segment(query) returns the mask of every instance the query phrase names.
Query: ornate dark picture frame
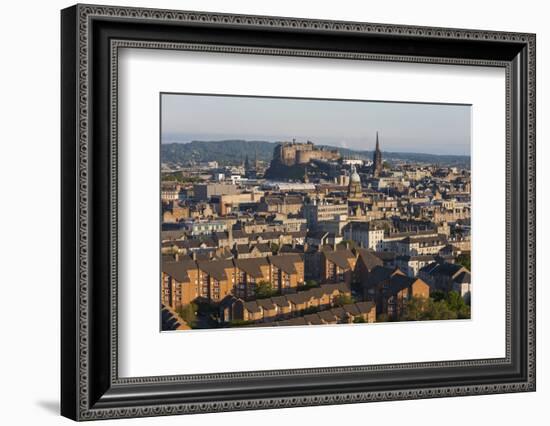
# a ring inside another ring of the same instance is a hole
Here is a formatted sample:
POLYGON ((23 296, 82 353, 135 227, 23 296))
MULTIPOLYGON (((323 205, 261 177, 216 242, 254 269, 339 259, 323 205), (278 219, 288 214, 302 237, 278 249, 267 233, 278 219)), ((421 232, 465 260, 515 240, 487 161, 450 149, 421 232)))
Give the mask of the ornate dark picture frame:
POLYGON ((62 43, 62 147, 62 268, 61 301, 62 339, 61 414, 75 420, 84 420, 377 401, 528 391, 535 391, 535 35, 531 34, 284 18, 82 5, 77 5, 61 11, 62 43), (117 363, 117 127, 117 49, 122 47, 175 49, 368 60, 497 66, 506 69, 507 146, 506 183, 507 208, 506 287, 506 354, 505 358, 371 366, 353 366, 181 376, 119 378, 117 363))

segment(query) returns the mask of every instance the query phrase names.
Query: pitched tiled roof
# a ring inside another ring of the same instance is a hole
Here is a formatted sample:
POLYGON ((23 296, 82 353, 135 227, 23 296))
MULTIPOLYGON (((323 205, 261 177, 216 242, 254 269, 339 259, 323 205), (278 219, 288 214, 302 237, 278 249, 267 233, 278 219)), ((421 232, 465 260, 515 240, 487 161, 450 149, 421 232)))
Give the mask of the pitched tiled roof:
POLYGON ((207 261, 211 260, 211 257, 212 251, 209 251, 205 252, 194 252, 194 254, 193 255, 195 260, 200 261, 207 261))
POLYGON ((321 311, 317 313, 321 319, 327 322, 331 322, 336 320, 336 316, 330 311, 332 310, 324 310, 326 311, 321 311))
POLYGON ((161 231, 161 239, 162 241, 173 240, 177 240, 182 238, 186 235, 186 231, 184 230, 163 230, 165 231, 161 231))
POLYGON ((278 251, 278 254, 286 254, 299 253, 303 253, 305 248, 301 245, 297 245, 293 247, 292 245, 285 244, 280 247, 278 251))
POLYGON ((271 299, 257 299, 256 301, 258 305, 267 310, 271 310, 275 308, 275 305, 271 299))
POLYGON ((230 249, 229 247, 224 247, 223 249, 217 250, 214 256, 213 255, 213 259, 224 260, 228 260, 232 258, 233 258, 233 254, 230 249))
POLYGON ((263 258, 249 258, 247 259, 236 259, 235 262, 236 267, 237 267, 251 276, 255 278, 262 278, 263 276, 260 266, 268 265, 267 259, 263 258))
POLYGON ((320 316, 316 313, 312 314, 308 314, 303 317, 306 322, 311 324, 312 325, 321 325, 324 323, 323 322, 320 316))
POLYGON ((433 261, 435 257, 434 255, 412 255, 414 256, 406 255, 401 255, 396 257, 396 260, 407 262, 412 261, 433 261))
POLYGON ((286 295, 287 298, 291 303, 296 304, 302 304, 306 302, 306 301, 310 299, 310 296, 307 291, 303 291, 305 292, 299 292, 294 294, 290 294, 286 295))
POLYGON ((249 302, 244 302, 244 308, 250 312, 255 312, 253 313, 261 312, 261 309, 259 304, 255 301, 247 301, 249 302))
POLYGON ((215 232, 213 235, 214 239, 218 240, 219 241, 227 240, 228 238, 228 233, 226 232, 215 232))
POLYGON ((331 310, 332 314, 336 316, 339 320, 345 319, 348 315, 348 313, 341 307, 337 307, 332 309, 331 310))
POLYGON ((367 285, 371 286, 375 286, 382 282, 386 280, 390 277, 394 270, 394 269, 381 266, 375 266, 370 272, 368 276, 366 281, 367 285))
POLYGON ((345 304, 347 305, 343 305, 342 307, 345 311, 351 315, 356 316, 360 314, 360 313, 356 305, 354 304, 345 304))
POLYGON ((447 262, 435 262, 428 265, 421 269, 424 272, 428 273, 432 275, 442 275, 446 276, 450 278, 454 277, 458 273, 464 271, 468 272, 466 268, 461 265, 447 262))
POLYGON ((271 253, 271 249, 269 245, 265 243, 259 243, 255 245, 255 248, 262 253, 271 253))
POLYGON ((466 271, 461 271, 453 280, 454 282, 459 283, 471 283, 471 277, 470 273, 466 271))
POLYGON ((271 298, 271 301, 275 304, 280 307, 288 307, 289 303, 288 299, 284 296, 276 296, 271 298))
POLYGON ((375 303, 371 301, 362 301, 364 302, 359 302, 355 303, 356 306, 360 313, 370 313, 373 308, 375 307, 375 303))
POLYGON ((190 280, 188 273, 189 270, 197 268, 195 261, 184 259, 186 260, 175 262, 162 263, 162 272, 163 272, 169 275, 179 282, 189 282, 190 280))
POLYGON ((163 256, 162 254, 161 261, 162 263, 175 262, 176 260, 176 258, 172 255, 168 255, 164 254, 163 256))
POLYGON ((339 249, 341 250, 329 251, 324 251, 323 254, 325 255, 326 259, 335 264, 339 267, 343 269, 351 269, 350 265, 349 260, 355 257, 352 252, 348 249, 339 249))
POLYGON ((250 252, 250 248, 248 244, 237 244, 235 247, 236 252, 239 254, 246 254, 250 252))
POLYGON ((219 281, 227 280, 226 269, 232 268, 233 264, 231 260, 212 260, 208 261, 201 261, 197 262, 198 268, 206 273, 215 279, 219 281))
POLYGON ((247 233, 241 230, 233 230, 232 233, 234 235, 232 235, 234 239, 239 239, 248 238, 249 236, 247 233))
POLYGON ((358 255, 358 260, 361 260, 365 265, 370 272, 374 267, 379 266, 383 266, 383 262, 380 258, 376 256, 372 250, 365 249, 361 248, 355 248, 358 255))
POLYGON ((270 263, 283 271, 288 274, 295 274, 297 271, 294 263, 298 263, 302 261, 301 256, 292 254, 288 254, 284 255, 269 256, 268 258, 270 263))
POLYGON ((223 308, 227 307, 231 307, 234 303, 241 299, 239 299, 232 295, 226 295, 219 303, 219 307, 223 309, 223 308))
POLYGON ((392 252, 374 252, 374 255, 379 258, 383 261, 385 262, 389 262, 393 261, 396 257, 396 253, 392 252))
POLYGON ((396 294, 400 291, 411 286, 417 279, 402 275, 394 275, 390 278, 388 286, 383 289, 384 293, 396 294))
POLYGON ((343 293, 351 291, 349 285, 344 282, 340 282, 342 283, 333 283, 321 284, 319 287, 323 293, 327 294, 331 294, 336 290, 343 293))

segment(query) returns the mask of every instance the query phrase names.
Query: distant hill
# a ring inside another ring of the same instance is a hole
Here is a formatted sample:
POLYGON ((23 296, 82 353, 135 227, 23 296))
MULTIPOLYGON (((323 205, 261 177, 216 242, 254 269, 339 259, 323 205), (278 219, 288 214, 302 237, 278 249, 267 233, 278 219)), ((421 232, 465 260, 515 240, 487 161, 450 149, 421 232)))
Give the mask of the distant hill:
MULTIPOLYGON (((272 159, 274 147, 280 142, 235 140, 222 140, 220 141, 194 141, 187 143, 175 143, 161 144, 161 162, 185 165, 201 162, 216 161, 222 165, 227 165, 241 163, 247 154, 252 162, 257 152, 257 159, 268 163, 272 159)), ((384 160, 396 160, 421 162, 444 165, 459 165, 470 166, 470 156, 450 155, 439 155, 424 153, 407 153, 382 151, 384 160)), ((372 159, 373 151, 363 151, 337 147, 342 156, 360 159, 372 159)), ((336 148, 332 146, 328 148, 336 148)))
POLYGON ((264 141, 223 140, 221 141, 194 141, 187 143, 177 143, 161 144, 161 161, 182 164, 189 164, 195 162, 217 161, 221 164, 227 165, 243 162, 247 154, 252 162, 257 152, 257 159, 268 162, 272 159, 275 143, 264 141))

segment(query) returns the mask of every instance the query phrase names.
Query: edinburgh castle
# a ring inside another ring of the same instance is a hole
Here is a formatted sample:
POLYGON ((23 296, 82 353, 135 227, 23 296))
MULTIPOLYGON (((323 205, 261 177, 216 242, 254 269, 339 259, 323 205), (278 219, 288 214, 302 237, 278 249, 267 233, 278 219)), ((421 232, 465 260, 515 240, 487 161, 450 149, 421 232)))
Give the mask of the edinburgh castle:
POLYGON ((294 142, 287 142, 277 145, 274 151, 273 160, 277 161, 287 166, 306 164, 313 160, 336 161, 341 157, 337 149, 330 149, 316 147, 310 140, 306 143, 294 142))

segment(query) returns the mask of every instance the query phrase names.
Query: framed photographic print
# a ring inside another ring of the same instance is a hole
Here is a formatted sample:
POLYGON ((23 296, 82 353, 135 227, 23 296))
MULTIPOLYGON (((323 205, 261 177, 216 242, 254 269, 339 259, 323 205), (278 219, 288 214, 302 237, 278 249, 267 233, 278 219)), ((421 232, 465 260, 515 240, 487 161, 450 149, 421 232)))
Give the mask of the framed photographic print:
POLYGON ((535 391, 535 38, 532 34, 83 5, 76 5, 61 12, 62 40, 62 414, 75 420, 132 417, 528 391, 535 391))

